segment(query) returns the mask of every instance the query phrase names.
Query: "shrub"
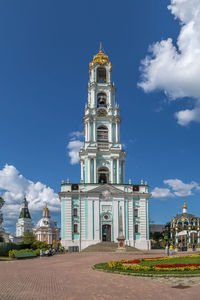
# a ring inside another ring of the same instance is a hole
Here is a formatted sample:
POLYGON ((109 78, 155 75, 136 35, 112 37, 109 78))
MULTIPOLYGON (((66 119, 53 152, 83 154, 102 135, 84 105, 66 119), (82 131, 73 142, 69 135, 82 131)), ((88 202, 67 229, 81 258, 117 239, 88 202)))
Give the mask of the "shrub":
POLYGON ((14 254, 17 253, 22 253, 33 252, 32 249, 22 249, 20 250, 10 250, 9 252, 9 256, 10 258, 14 258, 14 254))
POLYGON ((0 256, 8 256, 10 250, 19 250, 24 249, 29 247, 26 245, 22 245, 22 244, 20 245, 12 243, 0 243, 0 256))
POLYGON ((35 250, 37 249, 41 249, 45 251, 46 250, 50 249, 52 247, 45 242, 38 241, 34 241, 31 245, 31 248, 35 250))
POLYGON ((33 250, 33 253, 38 256, 40 256, 40 249, 35 249, 37 250, 33 250))

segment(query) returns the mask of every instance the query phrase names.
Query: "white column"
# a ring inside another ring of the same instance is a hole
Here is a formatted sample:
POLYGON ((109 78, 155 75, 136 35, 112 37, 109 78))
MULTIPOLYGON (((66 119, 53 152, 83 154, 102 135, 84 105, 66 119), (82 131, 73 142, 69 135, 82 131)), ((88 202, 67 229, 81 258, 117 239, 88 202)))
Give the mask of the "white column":
POLYGON ((98 182, 97 181, 97 175, 96 172, 97 174, 96 169, 96 158, 94 158, 94 183, 98 182))
POLYGON ((93 139, 96 143, 96 120, 94 120, 93 123, 93 139))
POLYGON ((122 163, 123 173, 123 183, 125 183, 125 161, 123 159, 122 163))
POLYGON ((133 200, 131 200, 133 199, 129 200, 128 205, 128 212, 129 216, 128 220, 129 222, 128 226, 129 228, 128 227, 129 234, 130 246, 134 246, 133 239, 134 241, 133 234, 133 225, 134 227, 133 220, 133 200))
POLYGON ((113 183, 113 158, 111 158, 110 170, 110 174, 111 178, 110 179, 111 183, 113 183))
POLYGON ((140 199, 140 232, 141 240, 146 240, 147 235, 146 228, 146 212, 147 214, 146 207, 146 199, 140 199))
MULTIPOLYGON (((100 230, 99 226, 102 226, 98 223, 100 223, 99 220, 100 211, 99 210, 99 199, 96 200, 95 198, 94 207, 94 220, 95 220, 94 224, 95 228, 94 227, 95 235, 95 240, 98 240, 99 242, 99 230, 100 230)), ((101 240, 101 237, 100 238, 101 240)))
POLYGON ((118 137, 118 122, 116 122, 116 142, 117 144, 119 140, 118 137))
POLYGON ((83 161, 81 160, 80 164, 81 162, 81 181, 83 181, 83 161))
POLYGON ((90 199, 88 199, 88 240, 93 240, 93 217, 92 204, 92 200, 90 199))
POLYGON ((88 158, 88 183, 90 183, 90 177, 91 179, 90 172, 90 158, 88 158))
POLYGON ((114 201, 114 210, 113 214, 114 220, 113 225, 114 223, 114 240, 116 243, 119 234, 118 227, 119 226, 118 223, 118 201, 114 201))
POLYGON ((85 140, 87 143, 88 139, 88 130, 87 121, 85 124, 85 140))
POLYGON ((66 215, 66 224, 64 224, 66 232, 66 239, 68 240, 72 240, 72 210, 71 212, 72 208, 72 201, 70 197, 66 199, 66 211, 64 212, 66 215))
POLYGON ((117 158, 117 183, 119 183, 119 158, 117 158))
POLYGON ((91 131, 90 120, 88 120, 88 141, 91 141, 91 131))

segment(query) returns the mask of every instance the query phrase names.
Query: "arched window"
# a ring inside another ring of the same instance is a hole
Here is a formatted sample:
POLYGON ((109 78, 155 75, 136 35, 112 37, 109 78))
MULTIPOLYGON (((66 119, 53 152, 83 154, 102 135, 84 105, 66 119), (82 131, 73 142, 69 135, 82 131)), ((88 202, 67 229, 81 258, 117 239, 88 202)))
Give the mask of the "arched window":
POLYGON ((98 169, 98 183, 100 183, 104 184, 109 182, 109 172, 108 168, 104 167, 102 167, 98 169))
POLYGON ((107 107, 107 106, 106 102, 107 98, 105 93, 99 93, 97 96, 97 105, 98 109, 100 107, 107 107))
POLYGON ((73 216, 76 217, 78 216, 78 210, 79 209, 75 208, 73 210, 73 216))
POLYGON ((101 142, 108 141, 108 128, 104 125, 100 125, 97 129, 97 141, 103 141, 101 142))
POLYGON ((73 229, 74 233, 78 233, 78 224, 74 224, 73 227, 73 229))
POLYGON ((105 83, 106 81, 106 69, 101 67, 100 66, 97 70, 97 82, 100 83, 105 83))

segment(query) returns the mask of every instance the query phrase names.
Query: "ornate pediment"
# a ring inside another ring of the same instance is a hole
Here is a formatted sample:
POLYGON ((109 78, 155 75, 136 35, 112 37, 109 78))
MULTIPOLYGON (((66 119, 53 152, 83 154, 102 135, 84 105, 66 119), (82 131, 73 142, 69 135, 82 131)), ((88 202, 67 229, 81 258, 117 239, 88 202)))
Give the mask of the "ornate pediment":
POLYGON ((124 192, 117 188, 111 185, 106 184, 102 184, 104 185, 101 185, 87 192, 90 193, 96 193, 101 194, 103 198, 108 200, 112 193, 113 194, 124 194, 124 192))

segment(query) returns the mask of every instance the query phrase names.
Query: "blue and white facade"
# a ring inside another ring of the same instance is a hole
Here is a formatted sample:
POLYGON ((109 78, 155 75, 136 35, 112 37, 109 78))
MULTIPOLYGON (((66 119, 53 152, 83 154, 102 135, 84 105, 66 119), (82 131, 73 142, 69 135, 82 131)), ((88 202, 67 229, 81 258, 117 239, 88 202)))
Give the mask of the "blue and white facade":
POLYGON ((80 251, 90 245, 98 243, 102 241, 110 241, 117 242, 119 231, 119 227, 120 207, 122 207, 124 235, 126 244, 140 249, 150 249, 149 230, 149 198, 148 185, 142 181, 140 185, 125 184, 125 159, 126 153, 122 146, 120 139, 120 125, 121 121, 119 107, 115 101, 115 87, 111 80, 112 65, 107 57, 100 48, 99 53, 94 57, 89 69, 90 73, 88 88, 88 102, 85 107, 84 124, 84 132, 85 138, 84 145, 79 154, 80 158, 81 172, 80 184, 62 183, 59 195, 61 203, 61 238, 62 244, 66 249, 70 246, 79 246, 80 251))

